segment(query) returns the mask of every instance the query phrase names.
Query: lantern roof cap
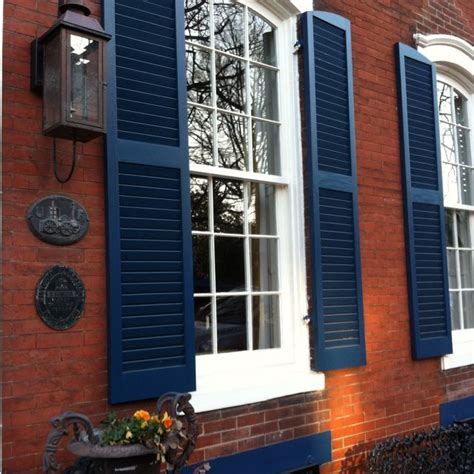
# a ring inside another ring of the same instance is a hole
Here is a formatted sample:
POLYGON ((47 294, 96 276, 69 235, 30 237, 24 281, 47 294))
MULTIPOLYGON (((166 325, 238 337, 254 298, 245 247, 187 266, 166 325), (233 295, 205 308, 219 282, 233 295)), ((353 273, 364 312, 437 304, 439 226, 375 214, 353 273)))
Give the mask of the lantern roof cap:
POLYGON ((59 9, 60 16, 49 30, 44 33, 39 39, 39 43, 43 43, 61 27, 63 27, 94 36, 103 38, 107 40, 111 40, 111 35, 106 33, 99 21, 95 18, 90 16, 90 9, 85 5, 83 0, 60 0, 59 9))
POLYGON ((85 5, 84 0, 59 0, 59 13, 62 14, 66 12, 69 9, 82 11, 85 16, 89 16, 91 12, 89 8, 85 5))

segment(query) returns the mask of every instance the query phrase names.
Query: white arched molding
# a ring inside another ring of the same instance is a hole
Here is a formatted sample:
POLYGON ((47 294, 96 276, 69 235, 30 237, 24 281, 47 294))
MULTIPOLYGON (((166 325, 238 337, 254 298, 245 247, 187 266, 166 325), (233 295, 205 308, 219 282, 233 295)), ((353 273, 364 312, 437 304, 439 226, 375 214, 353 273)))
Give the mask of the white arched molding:
POLYGON ((436 63, 438 71, 452 78, 461 84, 468 90, 470 94, 474 93, 474 46, 465 40, 451 35, 434 34, 434 35, 415 34, 414 37, 418 51, 428 58, 432 62, 436 63))
POLYGON ((241 0, 241 2, 247 5, 251 8, 258 9, 258 5, 263 6, 280 20, 285 20, 294 16, 313 9, 312 0, 241 0))

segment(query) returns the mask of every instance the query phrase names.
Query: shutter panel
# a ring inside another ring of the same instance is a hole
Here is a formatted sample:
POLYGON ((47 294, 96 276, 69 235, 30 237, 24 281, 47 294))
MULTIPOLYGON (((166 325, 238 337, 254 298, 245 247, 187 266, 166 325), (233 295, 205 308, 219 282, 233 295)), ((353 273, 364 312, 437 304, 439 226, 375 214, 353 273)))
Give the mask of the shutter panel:
POLYGON ((418 359, 444 355, 452 352, 449 294, 447 270, 444 215, 441 168, 439 152, 439 131, 437 109, 436 78, 435 66, 417 51, 399 43, 396 47, 398 70, 399 102, 402 161, 405 209, 405 226, 410 307, 412 352, 414 358, 418 359))
POLYGON ((113 403, 158 397, 168 391, 190 391, 195 389, 194 330, 192 291, 191 225, 190 218, 184 42, 184 10, 182 0, 161 0, 155 3, 144 0, 117 0, 104 2, 105 28, 114 35, 109 48, 108 127, 107 150, 108 265, 109 361, 109 399, 113 403))
POLYGON ((313 321, 315 348, 315 369, 327 370, 364 365, 366 361, 363 315, 357 192, 350 25, 349 21, 339 16, 321 12, 309 12, 303 18, 305 78, 305 99, 308 160, 307 168, 310 187, 309 200, 311 251, 312 256, 311 269, 313 304, 313 321))

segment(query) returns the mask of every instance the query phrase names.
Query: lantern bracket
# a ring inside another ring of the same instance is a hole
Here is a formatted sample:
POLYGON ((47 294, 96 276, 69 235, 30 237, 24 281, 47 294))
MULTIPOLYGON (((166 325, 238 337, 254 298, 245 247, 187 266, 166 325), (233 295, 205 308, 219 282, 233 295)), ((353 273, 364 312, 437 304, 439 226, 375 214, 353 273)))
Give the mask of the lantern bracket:
POLYGON ((59 168, 57 156, 57 140, 55 137, 53 140, 53 160, 54 174, 56 179, 59 183, 64 184, 68 182, 71 178, 75 170, 77 159, 77 142, 75 138, 73 141, 73 150, 72 161, 69 172, 65 178, 62 178, 59 174, 59 168))

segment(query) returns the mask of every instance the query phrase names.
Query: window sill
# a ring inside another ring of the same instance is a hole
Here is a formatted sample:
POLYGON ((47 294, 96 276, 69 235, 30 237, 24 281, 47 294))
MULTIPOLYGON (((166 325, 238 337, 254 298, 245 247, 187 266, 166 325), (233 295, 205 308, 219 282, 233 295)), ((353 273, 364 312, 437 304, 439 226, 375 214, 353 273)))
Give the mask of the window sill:
POLYGON ((453 353, 446 356, 441 359, 442 370, 447 370, 466 366, 474 364, 474 329, 468 329, 470 330, 453 331, 452 335, 453 339, 453 353))
POLYGON ((249 371, 240 371, 230 370, 225 374, 217 374, 198 377, 198 390, 192 393, 192 404, 197 413, 261 402, 272 399, 301 393, 324 390, 325 386, 325 379, 324 374, 301 369, 291 365, 265 368, 249 371))

